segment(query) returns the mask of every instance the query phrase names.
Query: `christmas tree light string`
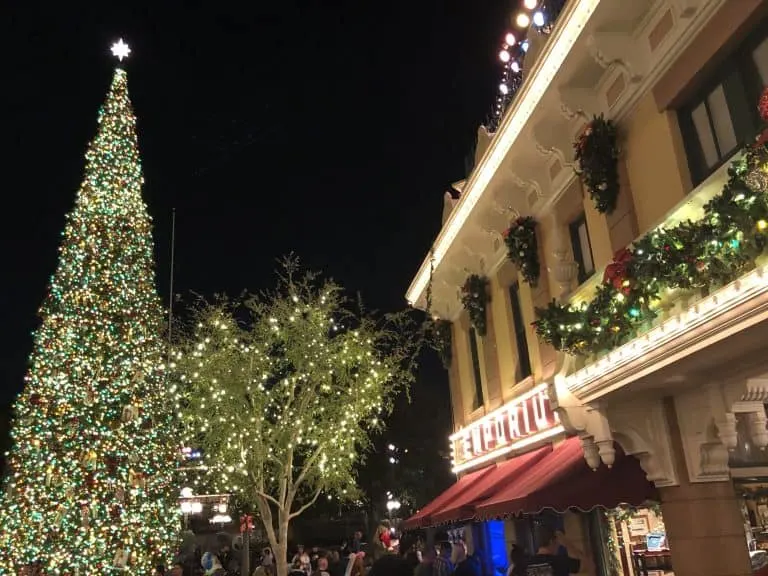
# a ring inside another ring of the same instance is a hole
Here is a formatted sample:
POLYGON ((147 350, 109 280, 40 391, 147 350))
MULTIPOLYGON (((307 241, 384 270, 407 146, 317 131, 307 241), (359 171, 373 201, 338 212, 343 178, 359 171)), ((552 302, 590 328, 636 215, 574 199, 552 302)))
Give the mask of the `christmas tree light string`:
MULTIPOLYGON (((135 126, 136 122, 128 95, 126 70, 117 68, 98 118, 99 129, 87 152, 84 178, 71 213, 66 218, 58 265, 40 310, 41 324, 36 332, 24 389, 14 405, 12 442, 0 511, 0 573, 14 574, 37 561, 47 575, 106 574, 128 567, 137 574, 148 574, 156 563, 169 560, 178 534, 178 511, 173 484, 178 447, 163 363, 165 348, 160 338, 163 313, 156 291, 150 217, 140 194, 143 182, 135 126)), ((117 48, 120 59, 128 56, 127 44, 117 48)))

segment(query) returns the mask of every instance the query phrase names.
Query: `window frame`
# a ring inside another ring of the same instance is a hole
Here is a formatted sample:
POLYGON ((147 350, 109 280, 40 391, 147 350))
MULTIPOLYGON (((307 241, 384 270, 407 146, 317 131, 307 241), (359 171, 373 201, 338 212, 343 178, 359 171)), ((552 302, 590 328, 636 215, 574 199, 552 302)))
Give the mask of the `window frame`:
POLYGON ((479 409, 485 405, 485 397, 482 379, 482 364, 480 356, 481 352, 481 348, 478 334, 474 328, 470 327, 468 332, 469 346, 471 369, 474 381, 472 411, 479 409))
POLYGON ((578 273, 577 277, 579 285, 583 284, 595 273, 595 269, 591 238, 585 212, 582 212, 569 223, 569 233, 574 260, 578 265, 578 273), (592 270, 587 272, 585 268, 584 254, 581 245, 579 229, 583 225, 586 232, 587 242, 589 249, 589 255, 592 262, 592 270))
POLYGON ((768 31, 763 20, 750 35, 734 49, 677 109, 677 116, 693 187, 697 186, 726 163, 753 138, 761 126, 761 122, 757 108, 757 103, 763 89, 763 83, 757 66, 753 58, 753 52, 762 42, 768 40, 768 31), (736 144, 731 150, 721 151, 711 113, 708 98, 719 86, 723 87, 726 103, 736 139, 736 144), (703 103, 719 159, 711 167, 707 166, 703 148, 693 121, 693 112, 703 103))
POLYGON ((520 286, 518 281, 509 286, 510 309, 512 317, 512 325, 518 360, 515 371, 516 383, 524 380, 533 374, 530 356, 530 350, 527 337, 527 333, 522 311, 522 304, 520 296, 520 286))

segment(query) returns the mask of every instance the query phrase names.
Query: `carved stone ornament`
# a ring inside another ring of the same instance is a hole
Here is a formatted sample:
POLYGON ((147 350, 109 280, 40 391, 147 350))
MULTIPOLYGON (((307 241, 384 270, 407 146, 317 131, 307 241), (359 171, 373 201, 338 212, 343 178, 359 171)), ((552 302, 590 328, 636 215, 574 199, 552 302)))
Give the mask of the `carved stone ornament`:
POLYGON ((549 390, 550 404, 557 413, 566 430, 579 435, 587 464, 594 470, 601 465, 612 466, 615 460, 614 442, 618 443, 626 454, 637 457, 648 479, 658 486, 670 486, 679 484, 671 451, 669 428, 661 400, 638 400, 610 406, 600 403, 584 404, 569 391, 565 384, 565 377, 571 370, 573 361, 571 357, 561 353, 561 368, 549 390))

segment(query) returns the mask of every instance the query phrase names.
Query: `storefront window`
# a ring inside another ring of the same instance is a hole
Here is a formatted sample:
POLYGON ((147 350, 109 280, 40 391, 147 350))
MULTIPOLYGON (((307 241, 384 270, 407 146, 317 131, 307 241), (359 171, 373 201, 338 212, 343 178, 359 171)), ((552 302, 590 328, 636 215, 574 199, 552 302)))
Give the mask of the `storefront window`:
POLYGON ((762 575, 768 573, 768 478, 756 478, 737 483, 736 487, 742 498, 742 512, 744 520, 745 532, 753 573, 762 575))
POLYGON ((605 512, 606 521, 605 525, 607 548, 604 572, 610 576, 644 576, 653 574, 660 576, 673 576, 672 555, 667 542, 665 527, 659 505, 639 508, 619 508, 605 512))

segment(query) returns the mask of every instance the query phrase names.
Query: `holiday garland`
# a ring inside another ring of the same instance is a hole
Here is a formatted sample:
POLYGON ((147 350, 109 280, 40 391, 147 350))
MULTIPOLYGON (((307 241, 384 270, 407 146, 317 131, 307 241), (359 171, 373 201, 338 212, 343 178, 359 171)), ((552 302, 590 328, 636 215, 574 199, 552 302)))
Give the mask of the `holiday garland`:
POLYGON ((588 189, 597 209, 601 213, 611 213, 616 207, 619 191, 617 131, 614 124, 601 115, 595 117, 586 127, 574 144, 575 158, 579 167, 576 171, 583 183, 588 189))
POLYGON ((606 268, 603 281, 592 301, 577 307, 552 303, 545 309, 536 309, 538 320, 534 324, 538 337, 557 349, 576 355, 588 355, 612 349, 630 339, 640 328, 654 319, 660 294, 665 289, 709 289, 733 281, 755 266, 755 259, 764 253, 768 239, 768 150, 764 133, 728 170, 729 179, 721 193, 704 205, 704 217, 696 222, 686 221, 670 228, 658 228, 615 255, 614 262, 606 268))
POLYGON ((463 307, 468 311, 471 324, 479 336, 484 337, 487 333, 487 324, 486 307, 490 299, 488 291, 488 279, 484 276, 472 274, 466 280, 462 290, 462 295, 461 299, 463 307))
POLYGON ((508 259, 518 267, 525 281, 532 286, 536 286, 540 275, 540 266, 536 230, 536 221, 531 217, 521 217, 516 219, 503 235, 508 251, 508 259))

